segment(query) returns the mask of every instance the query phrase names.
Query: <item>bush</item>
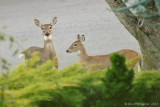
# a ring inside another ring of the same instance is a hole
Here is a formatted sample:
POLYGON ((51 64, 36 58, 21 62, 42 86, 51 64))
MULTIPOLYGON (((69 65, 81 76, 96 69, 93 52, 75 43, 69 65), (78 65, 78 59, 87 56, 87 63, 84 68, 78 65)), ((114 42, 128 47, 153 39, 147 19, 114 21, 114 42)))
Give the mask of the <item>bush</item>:
POLYGON ((127 66, 125 64, 125 57, 123 56, 117 55, 119 54, 115 54, 111 56, 112 68, 109 68, 107 72, 106 73, 104 80, 103 78, 103 83, 105 87, 104 98, 102 102, 98 106, 108 107, 113 106, 123 107, 124 105, 124 101, 125 101, 129 100, 127 99, 129 90, 131 89, 133 77, 134 76, 134 72, 131 68, 131 70, 128 70, 127 66))
POLYGON ((132 98, 132 102, 139 102, 146 103, 146 102, 151 104, 156 103, 160 103, 160 73, 159 75, 158 71, 141 71, 143 72, 139 73, 139 76, 135 78, 134 79, 133 83, 133 87, 130 93, 131 93, 132 98))
POLYGON ((98 72, 100 71, 91 72, 87 72, 87 70, 86 69, 81 67, 80 64, 75 64, 64 69, 60 71, 52 66, 54 63, 51 61, 49 61, 39 67, 38 64, 41 61, 37 55, 36 53, 33 58, 34 59, 28 60, 26 60, 24 64, 21 64, 11 72, 9 72, 4 75, 0 75, 0 89, 1 89, 0 93, 1 97, 0 96, 1 102, 0 100, 1 107, 33 107, 80 107, 83 105, 83 101, 90 95, 86 96, 87 90, 89 93, 93 92, 94 88, 98 86, 102 83, 101 80, 105 72, 106 71, 101 71, 101 73, 98 72))
POLYGON ((59 70, 53 67, 54 63, 53 61, 49 61, 39 66, 39 64, 41 61, 35 53, 33 59, 27 60, 22 64, 18 65, 12 72, 8 72, 0 76, 0 107, 124 107, 124 104, 134 103, 137 102, 141 103, 150 102, 154 102, 159 103, 160 95, 159 91, 160 87, 160 76, 157 71, 149 72, 143 72, 139 73, 137 77, 133 77, 133 70, 129 70, 125 64, 125 58, 116 54, 111 57, 112 67, 107 70, 99 70, 92 72, 88 72, 86 68, 81 67, 81 64, 75 64, 66 68, 62 70, 59 70))

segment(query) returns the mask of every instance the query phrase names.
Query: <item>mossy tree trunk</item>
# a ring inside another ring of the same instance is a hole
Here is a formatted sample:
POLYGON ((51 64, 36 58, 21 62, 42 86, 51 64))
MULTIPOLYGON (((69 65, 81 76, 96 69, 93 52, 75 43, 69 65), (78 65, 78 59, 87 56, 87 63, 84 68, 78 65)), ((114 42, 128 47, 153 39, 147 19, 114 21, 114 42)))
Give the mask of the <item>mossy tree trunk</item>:
MULTIPOLYGON (((113 11, 119 20, 130 33, 135 37, 138 42, 139 43, 142 54, 143 60, 143 69, 145 70, 160 69, 160 29, 154 25, 160 22, 160 18, 144 19, 143 19, 139 16, 135 16, 131 11, 119 12, 118 13, 117 9, 122 8, 128 7, 123 2, 122 0, 106 0, 106 1, 113 11)), ((157 10, 155 5, 152 4, 151 3, 149 8, 155 10, 155 11, 157 10)))

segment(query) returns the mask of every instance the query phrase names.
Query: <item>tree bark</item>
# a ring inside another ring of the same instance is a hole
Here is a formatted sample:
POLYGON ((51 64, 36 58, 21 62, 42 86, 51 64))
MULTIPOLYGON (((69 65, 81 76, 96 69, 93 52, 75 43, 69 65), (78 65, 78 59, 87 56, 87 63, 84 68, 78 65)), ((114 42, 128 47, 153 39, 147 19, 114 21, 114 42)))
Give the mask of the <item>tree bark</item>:
MULTIPOLYGON (((131 11, 119 12, 116 10, 122 8, 127 7, 123 1, 121 0, 106 0, 106 1, 113 11, 119 20, 130 33, 135 37, 138 42, 139 43, 142 54, 143 64, 143 69, 146 70, 160 69, 160 32, 159 28, 154 25, 160 22, 159 18, 155 20, 151 19, 150 20, 144 19, 144 21, 142 21, 140 17, 135 16, 131 11)), ((155 8, 157 7, 153 7, 151 8, 155 8)), ((153 6, 155 6, 154 4, 153 6)))

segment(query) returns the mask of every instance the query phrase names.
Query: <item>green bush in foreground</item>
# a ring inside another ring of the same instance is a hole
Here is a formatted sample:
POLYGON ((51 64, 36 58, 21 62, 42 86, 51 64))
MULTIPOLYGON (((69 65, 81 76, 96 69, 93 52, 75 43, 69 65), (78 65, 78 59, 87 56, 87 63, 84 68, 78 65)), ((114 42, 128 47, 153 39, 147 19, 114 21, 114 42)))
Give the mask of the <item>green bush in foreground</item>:
POLYGON ((38 66, 39 61, 40 61, 38 56, 34 55, 34 59, 28 60, 23 64, 21 64, 11 72, 9 72, 4 75, 0 75, 0 90, 1 88, 0 95, 0 101, 1 107, 25 107, 23 106, 32 107, 53 107, 51 106, 58 107, 75 107, 83 105, 83 101, 86 100, 85 92, 88 91, 88 93, 90 93, 94 92, 94 88, 99 86, 102 82, 101 81, 102 78, 105 73, 105 71, 88 72, 85 68, 80 67, 80 64, 75 64, 60 71, 53 67, 53 62, 49 61, 44 64, 40 66, 38 66))
POLYGON ((147 71, 141 71, 143 72, 139 73, 139 76, 135 78, 134 79, 133 83, 133 87, 130 92, 132 96, 131 99, 132 97, 132 102, 138 102, 149 103, 153 105, 155 105, 152 103, 159 103, 159 107, 160 105, 160 70, 159 72, 157 71, 151 71, 153 72, 147 71))
POLYGON ((42 65, 38 67, 38 63, 42 61, 37 56, 37 54, 35 54, 32 60, 26 60, 24 64, 21 64, 14 69, 13 72, 9 72, 3 75, 0 75, 0 107, 112 107, 124 107, 126 103, 129 105, 129 103, 144 103, 149 102, 147 103, 153 102, 157 103, 160 102, 159 98, 160 92, 159 94, 160 84, 160 75, 157 71, 147 72, 143 72, 139 73, 137 77, 133 77, 133 70, 128 70, 125 64, 125 60, 123 56, 118 56, 120 55, 114 54, 111 58, 112 64, 112 68, 105 70, 99 70, 92 72, 88 72, 86 68, 81 67, 81 64, 75 64, 66 68, 62 70, 58 70, 52 66, 55 64, 51 61, 49 61, 42 65))
POLYGON ((102 105, 104 107, 114 106, 118 106, 122 105, 122 107, 124 106, 124 100, 125 102, 129 101, 126 99, 128 96, 128 91, 131 89, 133 77, 134 77, 134 72, 131 68, 131 70, 128 70, 127 66, 125 64, 125 57, 123 56, 117 55, 119 54, 113 54, 115 55, 111 56, 112 68, 109 68, 106 73, 105 78, 104 77, 103 82, 105 87, 105 91, 104 96, 105 94, 105 100, 108 102, 103 101, 99 104, 102 105), (117 103, 112 103, 115 102, 117 103))

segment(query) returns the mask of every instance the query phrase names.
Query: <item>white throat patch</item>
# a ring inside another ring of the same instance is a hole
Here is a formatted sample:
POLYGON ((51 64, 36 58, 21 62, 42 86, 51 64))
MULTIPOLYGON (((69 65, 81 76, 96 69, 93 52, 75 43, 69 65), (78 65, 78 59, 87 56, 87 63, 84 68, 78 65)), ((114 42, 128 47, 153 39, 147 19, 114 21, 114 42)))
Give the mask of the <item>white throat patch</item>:
POLYGON ((49 40, 50 39, 51 41, 51 35, 47 36, 44 36, 44 40, 49 40))
POLYGON ((17 57, 20 58, 25 57, 25 55, 23 54, 21 54, 17 57))
POLYGON ((79 50, 76 52, 79 54, 81 54, 81 51, 79 50))

